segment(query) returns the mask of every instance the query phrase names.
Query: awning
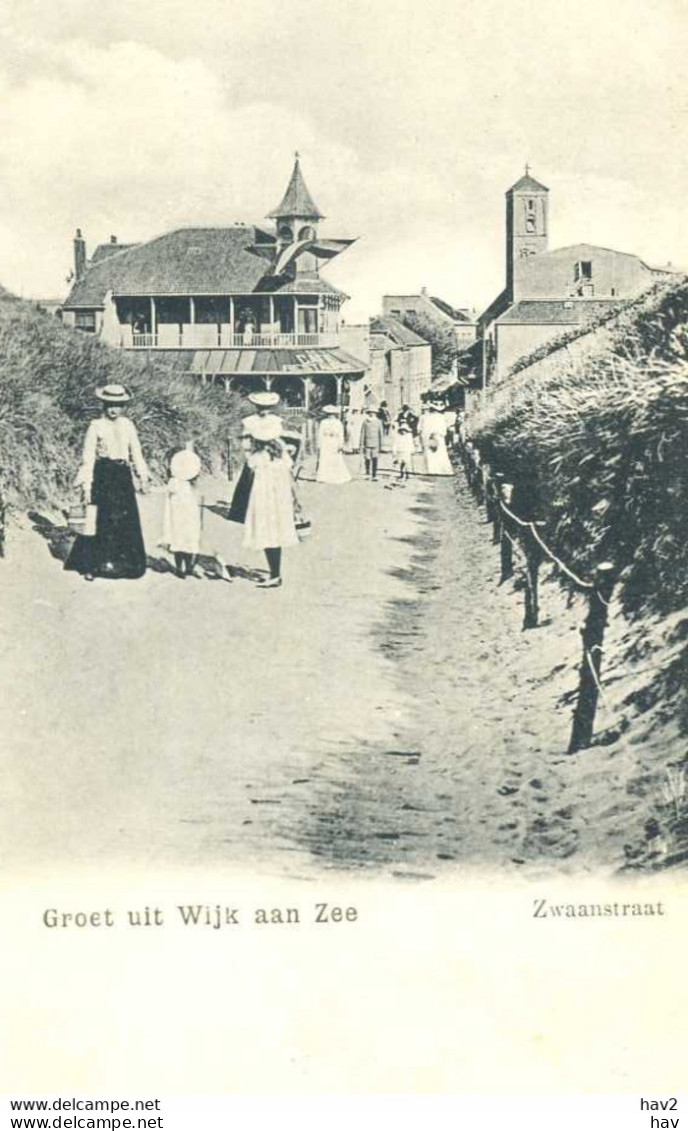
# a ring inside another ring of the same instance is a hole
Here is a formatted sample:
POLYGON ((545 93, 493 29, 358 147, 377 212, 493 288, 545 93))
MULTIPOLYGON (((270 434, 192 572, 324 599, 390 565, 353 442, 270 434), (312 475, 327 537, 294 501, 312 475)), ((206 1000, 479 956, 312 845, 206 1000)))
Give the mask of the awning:
POLYGON ((468 383, 467 379, 453 375, 446 375, 433 382, 429 391, 432 393, 444 393, 452 389, 465 387, 468 383))
POLYGON ((242 376, 272 376, 292 374, 312 378, 331 375, 342 376, 354 380, 362 378, 366 370, 365 364, 342 349, 218 349, 194 351, 189 371, 199 374, 227 377, 242 376))

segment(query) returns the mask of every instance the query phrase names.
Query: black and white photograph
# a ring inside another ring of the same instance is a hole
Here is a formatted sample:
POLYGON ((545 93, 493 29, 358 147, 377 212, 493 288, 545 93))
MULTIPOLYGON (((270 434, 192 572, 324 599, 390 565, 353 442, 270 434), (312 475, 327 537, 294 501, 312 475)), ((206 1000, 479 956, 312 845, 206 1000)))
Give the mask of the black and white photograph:
MULTIPOLYGON (((318 923, 364 932, 356 898, 398 901, 420 924, 426 900, 517 891, 526 918, 585 933, 586 962, 595 930, 660 957, 685 903, 688 856, 688 226, 686 220, 686 15, 674 0, 345 2, 341 0, 111 2, 6 0, 0 44, 0 651, 2 762, 0 837, 4 893, 41 891, 22 930, 47 982, 52 962, 97 963, 92 927, 112 946, 118 928, 108 876, 150 887, 131 925, 158 926, 153 878, 215 877, 218 903, 196 895, 190 878, 175 913, 187 947, 197 925, 220 931, 244 919, 222 891, 222 877, 239 877, 250 922, 288 926, 288 910, 259 911, 261 888, 301 893, 318 923), (80 884, 101 885, 97 904, 80 898, 80 884)), ((358 1091, 354 1075, 294 1056, 292 1071, 275 1051, 277 1090, 358 1091)), ((435 1067, 381 1069, 380 1090, 428 1091, 471 1091, 436 1050, 435 1067)), ((81 1077, 63 1047, 64 1085, 115 1094, 103 1048, 81 1077)), ((39 1073, 28 1071, 29 1022, 3 1091, 41 1092, 39 1073)), ((531 1039, 528 1055, 556 1091, 577 1086, 531 1039)), ((66 997, 34 1015, 48 1062, 66 997)), ((609 1052, 610 1092, 642 1091, 609 1052)), ((207 1073, 196 1090, 228 1091, 216 1047, 207 1073)), ((628 1020, 635 1065, 647 1014, 628 1020)), ((115 1061, 130 1065, 119 1034, 115 1061)), ((12 1025, 23 1006, 12 988, 12 1025)))

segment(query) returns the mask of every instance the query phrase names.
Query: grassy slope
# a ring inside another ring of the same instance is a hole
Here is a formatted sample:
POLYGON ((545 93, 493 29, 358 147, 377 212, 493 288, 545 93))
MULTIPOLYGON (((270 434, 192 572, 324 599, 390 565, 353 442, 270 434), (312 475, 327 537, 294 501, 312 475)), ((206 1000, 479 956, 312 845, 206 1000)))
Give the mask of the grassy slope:
POLYGON ((653 754, 655 769, 644 781, 628 778, 628 791, 638 788, 638 807, 647 813, 648 846, 637 850, 639 865, 650 858, 660 828, 672 859, 688 859, 688 802, 665 799, 670 781, 676 784, 685 765, 688 728, 688 342, 688 280, 659 288, 628 310, 616 322, 611 343, 574 364, 563 349, 554 348, 529 384, 515 384, 513 401, 472 421, 474 438, 484 458, 514 484, 522 512, 545 519, 545 539, 581 576, 589 576, 596 563, 609 560, 618 566, 617 599, 624 623, 611 632, 605 665, 609 673, 626 673, 618 684, 624 695, 614 704, 618 726, 599 740, 612 744, 607 757, 622 759, 629 753, 628 738, 653 754))
POLYGON ((90 335, 64 328, 56 317, 39 311, 34 304, 15 298, 0 288, 0 486, 9 504, 19 510, 38 505, 58 506, 69 496, 79 458, 86 422, 99 411, 93 395, 94 387, 111 381, 126 384, 134 393, 130 414, 137 425, 144 451, 154 474, 162 474, 168 453, 191 439, 208 467, 220 458, 226 437, 237 430, 238 398, 218 390, 201 388, 197 381, 176 370, 172 361, 159 360, 147 365, 146 360, 103 345, 90 335))

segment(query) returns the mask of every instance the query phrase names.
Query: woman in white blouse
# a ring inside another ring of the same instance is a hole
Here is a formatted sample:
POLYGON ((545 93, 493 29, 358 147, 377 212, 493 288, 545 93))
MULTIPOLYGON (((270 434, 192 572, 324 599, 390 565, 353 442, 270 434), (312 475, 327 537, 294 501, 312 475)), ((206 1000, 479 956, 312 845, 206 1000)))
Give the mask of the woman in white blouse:
POLYGON ((140 481, 142 490, 147 490, 149 477, 134 423, 123 415, 123 406, 132 399, 125 386, 112 384, 96 390, 96 395, 103 405, 103 415, 90 423, 85 438, 82 463, 75 483, 83 489, 85 500, 97 506, 96 531, 94 536, 78 535, 64 568, 80 572, 88 581, 97 576, 111 578, 140 578, 146 571, 146 557, 132 474, 132 465, 140 481))

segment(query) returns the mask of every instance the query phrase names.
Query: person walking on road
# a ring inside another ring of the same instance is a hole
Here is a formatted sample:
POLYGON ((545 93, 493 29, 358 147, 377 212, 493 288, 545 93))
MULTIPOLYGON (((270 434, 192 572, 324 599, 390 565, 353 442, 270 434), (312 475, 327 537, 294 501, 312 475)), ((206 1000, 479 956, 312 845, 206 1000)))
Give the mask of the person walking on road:
POLYGON ((444 414, 437 406, 430 405, 427 412, 423 415, 420 425, 420 435, 425 461, 425 473, 429 475, 453 475, 453 470, 446 448, 444 414))
POLYGON ((248 398, 258 411, 244 420, 243 442, 247 455, 247 465, 251 479, 245 516, 243 545, 247 548, 265 552, 270 576, 259 584, 260 588, 276 588, 282 585, 281 565, 283 548, 299 543, 295 520, 292 463, 282 437, 282 420, 270 410, 279 405, 279 395, 266 391, 252 394, 248 398))
POLYGON ((398 429, 403 423, 407 425, 413 437, 415 437, 418 427, 418 416, 412 410, 408 404, 403 404, 397 416, 397 425, 398 429))
POLYGON ((103 415, 89 423, 84 443, 82 464, 75 482, 81 487, 85 500, 96 507, 95 535, 78 534, 63 569, 81 573, 86 580, 92 581, 95 577, 114 579, 139 579, 146 572, 146 556, 132 473, 133 465, 144 493, 148 489, 149 475, 135 426, 123 413, 124 407, 131 399, 129 391, 121 384, 109 384, 96 390, 95 395, 101 403, 103 415))
POLYGON ((393 454, 398 470, 398 481, 409 480, 415 446, 414 439, 410 427, 405 422, 398 425, 394 441, 393 454))
POLYGON ((192 574, 200 549, 201 527, 201 507, 195 491, 195 485, 201 470, 200 457, 191 449, 184 449, 175 453, 170 463, 170 477, 167 484, 164 507, 162 544, 168 546, 174 556, 176 574, 182 580, 192 574))
POLYGON ((351 476, 343 455, 344 439, 344 430, 339 416, 340 410, 336 405, 328 405, 323 408, 324 418, 320 424, 318 434, 318 460, 316 476, 317 483, 340 484, 350 482, 351 476))
POLYGON ((361 448, 363 453, 366 479, 377 480, 378 464, 383 442, 383 425, 374 408, 368 407, 361 431, 361 448))

